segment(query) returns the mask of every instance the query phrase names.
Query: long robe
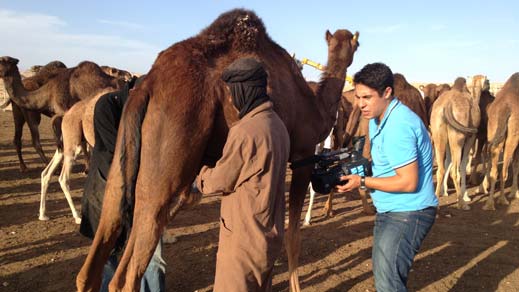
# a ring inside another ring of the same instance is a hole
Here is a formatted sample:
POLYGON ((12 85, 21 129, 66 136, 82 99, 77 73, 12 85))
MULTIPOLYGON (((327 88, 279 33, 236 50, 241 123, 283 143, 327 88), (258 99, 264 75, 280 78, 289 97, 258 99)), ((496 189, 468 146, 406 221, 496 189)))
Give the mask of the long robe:
POLYGON ((271 291, 274 261, 278 258, 282 250, 282 243, 284 232, 285 204, 285 183, 286 167, 289 156, 290 144, 289 137, 286 127, 274 110, 272 102, 266 102, 255 108, 231 127, 221 158, 214 168, 203 167, 197 180, 198 189, 204 194, 222 193, 219 244, 218 248, 214 292, 271 291))

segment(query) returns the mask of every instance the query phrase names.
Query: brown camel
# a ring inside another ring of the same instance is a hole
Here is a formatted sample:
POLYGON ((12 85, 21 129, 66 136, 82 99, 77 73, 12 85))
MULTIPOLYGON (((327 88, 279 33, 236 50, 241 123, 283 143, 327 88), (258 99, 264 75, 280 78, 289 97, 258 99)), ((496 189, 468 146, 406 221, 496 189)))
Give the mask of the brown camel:
POLYGON ((128 82, 132 79, 133 75, 129 72, 124 70, 115 68, 116 67, 104 66, 99 67, 108 75, 109 75, 123 81, 128 82))
POLYGON ((394 80, 394 95, 400 100, 415 113, 418 115, 426 127, 427 129, 429 126, 429 121, 425 104, 424 100, 421 95, 418 89, 407 82, 403 74, 398 73, 393 74, 394 80))
POLYGON ((77 101, 91 98, 99 91, 110 87, 116 90, 120 88, 124 82, 119 80, 104 73, 97 64, 86 61, 82 62, 75 67, 63 70, 38 89, 33 91, 27 91, 24 87, 21 81, 21 77, 17 66, 18 60, 14 58, 5 56, 7 57, 0 57, 0 78, 2 78, 6 89, 12 102, 25 109, 46 113, 51 116, 58 115, 63 116, 66 111, 77 101))
POLYGON ((494 201, 495 184, 497 180, 499 157, 504 148, 503 157, 503 164, 500 176, 500 195, 497 202, 500 204, 508 205, 508 201, 504 194, 504 185, 508 176, 508 168, 512 163, 513 171, 513 181, 510 194, 510 198, 519 198, 518 185, 517 179, 519 174, 519 152, 518 148, 519 140, 519 73, 514 73, 507 81, 501 90, 497 93, 495 101, 489 105, 487 110, 488 118, 488 141, 491 154, 491 166, 489 170, 489 179, 490 189, 488 197, 483 209, 486 210, 495 210, 494 201))
MULTIPOLYGON (((43 162, 46 164, 49 162, 42 149, 40 141, 38 128, 41 118, 40 112, 26 110, 20 107, 15 103, 10 102, 9 98, 6 103, 2 108, 11 103, 13 119, 15 127, 15 132, 13 142, 18 156, 20 169, 21 172, 25 172, 27 169, 22 156, 22 137, 24 124, 27 123, 31 134, 32 142, 33 146, 43 162)), ((36 74, 30 77, 22 79, 22 83, 26 90, 31 91, 38 89, 40 87, 66 67, 62 62, 57 61, 53 61, 44 66, 35 66, 31 67, 31 70, 36 72, 36 74)))
MULTIPOLYGON (((131 93, 123 113, 113 161, 107 183, 100 223, 88 255, 77 279, 78 291, 90 291, 100 288, 102 269, 122 229, 131 227, 125 250, 110 286, 110 291, 134 291, 139 289, 140 281, 166 223, 169 208, 176 210, 188 197, 191 184, 202 164, 213 164, 220 156, 230 125, 237 120, 237 114, 232 105, 229 91, 220 77, 224 68, 237 58, 251 56, 261 60, 269 74, 268 91, 275 108, 287 127, 291 140, 291 162, 312 156, 317 143, 325 139, 334 122, 347 68, 351 64, 358 45, 358 33, 353 34, 346 30, 339 30, 334 33, 326 32, 328 47, 328 65, 320 83, 317 96, 312 93, 291 56, 268 36, 261 20, 251 11, 236 9, 220 15, 212 24, 196 36, 177 43, 161 52, 144 80, 131 93)), ((309 184, 312 166, 293 169, 289 200, 289 227, 286 235, 291 291, 299 291, 297 270, 300 247, 300 219, 306 191, 309 184)))
POLYGON ((81 224, 81 217, 77 212, 75 208, 71 197, 69 183, 72 167, 77 157, 81 151, 86 154, 87 143, 90 148, 94 147, 95 141, 93 118, 93 114, 96 102, 103 95, 114 90, 110 88, 101 91, 92 98, 80 101, 74 104, 65 114, 61 123, 61 129, 63 145, 57 148, 53 157, 48 165, 43 171, 41 175, 42 179, 41 199, 40 203, 39 220, 45 221, 50 219, 45 215, 46 209, 45 205, 47 191, 50 178, 62 161, 63 161, 62 169, 59 178, 60 185, 64 193, 76 223, 81 224))
POLYGON ((439 96, 445 92, 451 89, 450 85, 446 84, 442 84, 438 85, 431 83, 426 85, 422 85, 419 87, 421 91, 422 89, 424 101, 427 114, 428 121, 430 121, 430 117, 433 103, 434 103, 439 96))
MULTIPOLYGON (((60 144, 59 139, 61 126, 59 124, 64 114, 77 102, 81 100, 88 100, 100 92, 109 89, 112 91, 118 90, 125 82, 107 75, 94 63, 85 61, 81 63, 75 68, 65 69, 52 78, 45 84, 38 89, 33 91, 27 91, 23 86, 17 64, 19 60, 9 57, 0 57, 0 78, 2 78, 7 91, 11 100, 22 108, 49 114, 53 117, 52 121, 56 136, 58 145, 60 144)), ((42 188, 41 197, 45 199, 48 180, 46 177, 47 173, 42 171, 42 188)), ((40 208, 40 212, 39 216, 40 220, 46 220, 45 212, 45 208, 40 208)), ((79 218, 68 196, 67 199, 71 207, 73 215, 75 219, 79 218)), ((40 204, 44 207, 44 199, 40 204)), ((53 165, 54 158, 49 165, 53 165)))
POLYGON ((434 147, 437 166, 436 178, 437 178, 436 194, 438 197, 442 194, 444 187, 442 182, 446 179, 445 175, 446 169, 450 169, 450 175, 454 182, 457 195, 457 201, 459 209, 468 210, 471 209, 465 201, 471 201, 466 192, 466 170, 470 148, 474 145, 475 138, 480 122, 479 98, 484 87, 484 79, 473 79, 469 86, 474 94, 472 95, 467 88, 467 81, 463 78, 457 78, 454 85, 451 90, 443 94, 434 102, 431 114, 431 130, 434 147), (446 153, 450 154, 450 158, 452 162, 445 165, 445 157, 446 153))

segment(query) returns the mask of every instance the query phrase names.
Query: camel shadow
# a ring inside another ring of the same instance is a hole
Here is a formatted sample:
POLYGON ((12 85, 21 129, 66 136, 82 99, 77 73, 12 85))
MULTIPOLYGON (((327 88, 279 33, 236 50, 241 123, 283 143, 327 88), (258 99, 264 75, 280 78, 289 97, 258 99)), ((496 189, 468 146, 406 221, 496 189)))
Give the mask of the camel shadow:
MULTIPOLYGON (((16 196, 21 193, 24 194, 28 193, 35 194, 41 194, 41 182, 36 183, 28 183, 20 185, 13 185, 5 187, 0 188, 0 193, 5 194, 16 194, 16 196)), ((80 189, 83 189, 86 177, 76 177, 78 178, 73 178, 69 180, 70 186, 70 191, 73 192, 80 189)), ((56 181, 50 181, 49 186, 48 193, 53 192, 61 192, 63 195, 63 192, 56 177, 56 181)))
MULTIPOLYGON (((50 254, 59 252, 63 250, 80 248, 89 245, 89 240, 82 236, 77 232, 66 233, 58 234, 54 236, 31 242, 29 245, 25 244, 11 245, 9 247, 0 249, 0 253, 4 254, 0 260, 0 265, 4 265, 16 262, 22 262, 29 259, 41 256, 44 254, 50 254), (25 251, 19 252, 15 251, 22 248, 25 251)), ((38 225, 43 225, 46 223, 42 222, 38 225)))
MULTIPOLYGON (((27 203, 23 202, 18 202, 14 204, 6 205, 0 205, 0 228, 4 229, 13 226, 21 225, 38 221, 38 216, 40 201, 27 203), (7 211, 13 208, 15 208, 20 216, 12 216, 8 217, 4 214, 13 214, 7 211), (27 214, 34 214, 28 216, 27 214)), ((46 202, 46 215, 49 216, 50 220, 54 220, 61 217, 65 217, 69 218, 72 225, 73 219, 68 203, 64 197, 56 199, 48 198, 46 202)), ((80 208, 80 199, 73 196, 73 200, 76 208, 80 208)))
MULTIPOLYGON (((366 244, 365 240, 370 240, 374 220, 358 220, 367 216, 362 213, 362 206, 360 202, 356 202, 353 206, 334 208, 337 212, 335 217, 327 218, 322 214, 312 221, 312 225, 303 227, 301 233, 302 239, 300 261, 300 284, 302 289, 306 291, 322 291, 322 285, 326 280, 350 269, 362 268, 361 263, 369 260, 371 256, 371 248, 357 248, 366 244), (337 237, 338 233, 344 236, 337 237), (319 269, 315 270, 316 265, 319 269), (352 224, 358 221, 362 222, 352 224), (339 253, 339 261, 337 253, 339 253)), ((370 271, 366 271, 364 275, 351 279, 347 282, 340 281, 340 291, 347 291, 358 282, 370 277, 370 271)), ((287 271, 287 256, 285 251, 280 260, 283 264, 273 270, 276 275, 287 271)), ((288 291, 288 281, 281 281, 273 286, 273 291, 288 291)), ((327 196, 316 196, 314 203, 316 203, 316 213, 322 213, 319 202, 325 201, 327 196)))
MULTIPOLYGON (((4 277, 0 277, 1 282, 6 284, 2 287, 2 291, 7 292, 32 291, 50 292, 53 291, 76 291, 75 283, 75 279, 80 268, 84 260, 84 256, 79 256, 61 259, 59 255, 59 251, 52 251, 57 255, 43 255, 49 258, 48 263, 43 265, 31 266, 31 264, 26 264, 27 268, 22 271, 14 273, 4 277)), ((38 256, 36 253, 34 256, 38 256)))

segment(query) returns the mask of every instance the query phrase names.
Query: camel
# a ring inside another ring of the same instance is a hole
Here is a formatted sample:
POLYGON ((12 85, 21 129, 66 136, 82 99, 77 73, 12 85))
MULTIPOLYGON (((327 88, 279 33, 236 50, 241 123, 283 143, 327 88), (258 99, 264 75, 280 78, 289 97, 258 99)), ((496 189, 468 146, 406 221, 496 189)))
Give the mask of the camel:
POLYGON ((21 81, 21 77, 17 66, 18 60, 14 58, 5 56, 0 58, 0 76, 3 80, 11 101, 15 103, 22 108, 48 114, 50 116, 58 115, 63 116, 66 111, 77 101, 91 98, 99 91, 109 87, 117 91, 125 82, 119 80, 104 73, 97 64, 87 61, 82 62, 75 67, 63 70, 38 89, 33 91, 27 91, 24 87, 21 81))
MULTIPOLYGON (((113 91, 117 90, 123 86, 124 82, 113 77, 106 75, 95 63, 84 61, 74 68, 66 69, 59 73, 38 89, 33 91, 27 91, 23 86, 17 65, 19 60, 11 57, 0 57, 0 78, 2 78, 7 91, 11 100, 22 108, 45 113, 52 117, 52 123, 56 137, 58 146, 60 143, 60 122, 67 111, 77 102, 81 100, 87 100, 99 93, 107 89, 113 91)), ((39 220, 45 220, 49 219, 45 215, 44 201, 49 177, 52 173, 44 170, 42 173, 42 189, 41 196, 43 200, 40 204, 40 209, 39 220)), ((65 194, 71 206, 73 216, 77 222, 79 217, 67 195, 65 194)), ((55 164, 56 159, 53 158, 49 165, 55 164)))
POLYGON ((101 96, 112 91, 112 88, 107 88, 96 94, 93 98, 82 100, 74 104, 65 114, 61 123, 61 130, 63 143, 62 147, 57 148, 53 157, 41 174, 42 180, 41 198, 40 202, 39 219, 43 221, 49 220, 49 217, 45 215, 46 209, 46 197, 49 181, 56 168, 63 162, 59 180, 60 185, 64 193, 77 225, 81 223, 81 217, 76 210, 70 192, 69 181, 72 168, 77 157, 81 151, 86 154, 87 143, 91 149, 95 143, 95 139, 93 119, 95 104, 101 96))
POLYGON ((437 165, 437 171, 436 175, 437 181, 436 194, 439 198, 444 188, 443 181, 447 179, 444 176, 446 171, 445 160, 446 151, 449 151, 452 165, 447 167, 450 171, 451 178, 453 179, 457 195, 457 207, 463 210, 469 210, 470 208, 466 202, 471 200, 466 192, 466 168, 468 160, 469 152, 473 145, 480 122, 479 98, 484 87, 484 79, 473 79, 469 86, 474 94, 471 94, 467 88, 467 83, 465 79, 460 77, 455 82, 451 90, 444 93, 439 97, 433 105, 431 113, 431 131, 437 165))
MULTIPOLYGON (((333 35, 327 30, 328 60, 327 70, 322 76, 316 96, 309 88, 291 56, 268 36, 262 21, 253 11, 235 9, 221 15, 210 25, 197 35, 175 44, 160 53, 146 77, 131 93, 122 115, 114 157, 108 177, 100 221, 94 240, 76 281, 78 291, 92 291, 100 287, 102 269, 120 233, 129 231, 126 247, 110 285, 110 291, 134 291, 139 289, 140 281, 166 223, 169 209, 176 210, 188 199, 192 183, 202 164, 212 165, 220 156, 230 125, 237 120, 237 114, 232 105, 229 91, 220 77, 222 71, 233 61, 243 56, 254 57, 262 61, 268 73, 268 93, 274 104, 274 108, 286 125, 291 139, 291 162, 306 158, 313 155, 316 144, 325 139, 335 121, 338 104, 348 67, 358 46, 358 33, 353 34, 347 30, 337 30, 333 35)), ((289 261, 290 286, 292 291, 300 291, 297 270, 300 247, 300 218, 312 167, 293 168, 289 199, 289 224, 286 236, 286 244, 289 261)))
POLYGON ((442 84, 438 85, 431 83, 424 86, 425 85, 420 85, 419 89, 423 92, 425 106, 427 114, 428 121, 430 121, 430 117, 433 103, 434 103, 439 96, 445 92, 451 89, 450 85, 446 84, 442 84))
MULTIPOLYGON (((27 168, 22 156, 22 141, 23 127, 26 122, 31 133, 32 142, 33 146, 43 162, 46 164, 49 162, 42 149, 40 141, 38 127, 41 120, 40 112, 26 110, 13 103, 8 99, 6 103, 0 108, 3 108, 10 104, 12 105, 12 112, 15 128, 15 132, 13 141, 19 160, 20 172, 25 172, 27 168)), ((31 91, 38 89, 40 87, 66 67, 62 62, 57 61, 53 61, 44 66, 34 66, 30 69, 37 73, 33 76, 21 80, 26 90, 31 91)))
POLYGON ((421 95, 418 89, 411 85, 407 81, 403 75, 399 73, 393 73, 394 81, 394 93, 397 98, 404 104, 409 107, 412 111, 418 115, 426 127, 427 129, 429 126, 429 121, 425 104, 424 100, 421 95))
POLYGON ((510 198, 519 198, 518 185, 517 179, 519 174, 519 152, 518 148, 519 140, 519 73, 514 73, 506 82, 501 90, 497 93, 495 101, 489 105, 487 110, 488 118, 488 124, 487 135, 491 156, 491 166, 487 174, 490 187, 489 194, 483 209, 486 210, 495 210, 494 201, 495 184, 497 180, 498 166, 499 157, 504 148, 503 157, 503 164, 500 176, 500 195, 498 198, 498 204, 508 205, 509 203, 504 194, 504 185, 508 176, 508 168, 512 163, 513 173, 513 181, 510 194, 510 198))
POLYGON ((133 75, 129 72, 124 70, 108 66, 102 66, 100 67, 106 74, 121 80, 128 82, 132 79, 133 75))

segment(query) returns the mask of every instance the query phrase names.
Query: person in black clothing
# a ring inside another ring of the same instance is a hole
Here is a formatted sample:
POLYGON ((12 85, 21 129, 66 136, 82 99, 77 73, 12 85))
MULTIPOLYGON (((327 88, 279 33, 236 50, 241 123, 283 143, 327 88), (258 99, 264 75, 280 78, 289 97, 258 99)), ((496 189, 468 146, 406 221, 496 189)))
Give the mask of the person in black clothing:
MULTIPOLYGON (((94 113, 94 120, 95 142, 90 161, 90 166, 82 200, 82 219, 80 227, 80 233, 88 238, 93 239, 98 226, 101 214, 103 198, 109 171, 114 155, 118 128, 124 106, 129 96, 129 91, 145 77, 143 75, 138 79, 134 78, 120 91, 109 93, 100 97, 95 106, 94 113)), ((154 254, 146 271, 141 283, 141 291, 165 291, 165 263, 162 257, 162 239, 158 244, 154 254)), ((108 291, 108 285, 113 276, 123 249, 126 234, 122 234, 118 240, 117 244, 104 268, 103 274, 103 278, 100 291, 108 291)))

